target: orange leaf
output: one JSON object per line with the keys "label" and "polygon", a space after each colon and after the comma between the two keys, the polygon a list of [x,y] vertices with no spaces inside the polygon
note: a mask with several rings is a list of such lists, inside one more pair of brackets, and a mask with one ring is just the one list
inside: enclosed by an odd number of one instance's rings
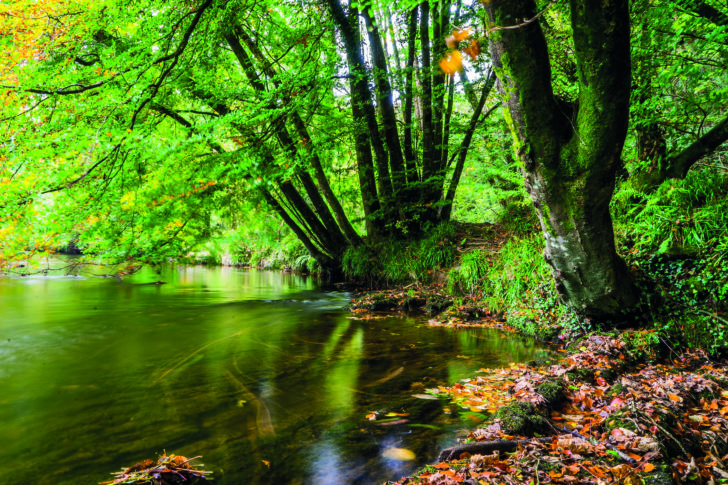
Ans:
{"label": "orange leaf", "polygon": [[646,463],[644,467],[644,471],[649,473],[655,469],[655,465],[654,465],[651,463]]}
{"label": "orange leaf", "polygon": [[462,50],[471,57],[474,61],[481,52],[480,44],[477,40],[473,40],[468,47],[467,47]]}
{"label": "orange leaf", "polygon": [[446,57],[442,59],[439,63],[439,65],[443,72],[449,75],[454,75],[455,73],[463,70],[462,61],[462,56],[459,51],[453,50],[448,53]]}
{"label": "orange leaf", "polygon": [[671,394],[668,394],[669,399],[675,402],[679,402],[678,403],[682,402],[682,398],[679,396],[675,394],[669,393]]}

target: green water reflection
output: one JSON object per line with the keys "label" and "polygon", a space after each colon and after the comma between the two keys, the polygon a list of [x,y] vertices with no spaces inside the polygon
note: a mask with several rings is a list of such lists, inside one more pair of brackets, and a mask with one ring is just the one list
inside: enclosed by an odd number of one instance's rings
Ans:
{"label": "green water reflection", "polygon": [[[439,447],[451,444],[460,418],[441,412],[446,403],[412,399],[411,384],[434,387],[472,375],[477,368],[530,359],[543,350],[533,343],[492,332],[448,330],[426,327],[424,319],[390,317],[362,320],[340,309],[348,300],[348,294],[321,289],[313,279],[287,274],[233,269],[177,266],[165,268],[159,275],[149,268],[121,282],[84,272],[84,276],[0,277],[0,484],[90,484],[109,479],[109,472],[164,451],[189,456],[203,455],[218,484],[380,483],[407,473],[435,456]],[[390,426],[374,426],[363,417],[375,409],[409,413],[408,422]],[[416,461],[398,462],[381,457],[387,447],[406,447],[417,454]],[[164,280],[166,285],[144,284]]]}

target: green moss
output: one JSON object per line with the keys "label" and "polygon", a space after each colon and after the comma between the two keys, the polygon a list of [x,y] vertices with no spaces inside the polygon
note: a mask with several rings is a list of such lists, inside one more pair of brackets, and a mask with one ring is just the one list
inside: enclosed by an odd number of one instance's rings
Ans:
{"label": "green moss", "polygon": [[548,408],[553,409],[559,407],[566,399],[564,386],[562,380],[552,379],[553,380],[548,380],[541,384],[536,388],[536,392],[542,396],[546,400]]}
{"label": "green moss", "polygon": [[667,465],[662,464],[658,464],[655,469],[651,472],[642,476],[645,485],[672,485],[673,483],[671,476],[672,475],[671,471]]}
{"label": "green moss", "polygon": [[515,401],[500,408],[495,415],[496,418],[501,420],[503,429],[510,434],[522,436],[532,436],[536,434],[546,434],[551,430],[547,420],[539,414],[538,409],[532,403],[520,401]]}
{"label": "green moss", "polygon": [[619,428],[626,429],[635,432],[639,431],[636,424],[635,424],[634,420],[630,419],[628,412],[622,411],[621,410],[612,414],[606,421],[605,426],[608,431]]}
{"label": "green moss", "polygon": [[576,381],[585,382],[592,382],[595,377],[596,370],[591,368],[577,368],[567,374],[569,378]]}
{"label": "green moss", "polygon": [[610,388],[606,394],[609,397],[615,397],[619,395],[623,392],[625,388],[624,387],[621,383],[616,383]]}
{"label": "green moss", "polygon": [[428,298],[425,308],[426,311],[431,314],[438,314],[440,313],[452,305],[452,301],[448,299],[436,295]]}

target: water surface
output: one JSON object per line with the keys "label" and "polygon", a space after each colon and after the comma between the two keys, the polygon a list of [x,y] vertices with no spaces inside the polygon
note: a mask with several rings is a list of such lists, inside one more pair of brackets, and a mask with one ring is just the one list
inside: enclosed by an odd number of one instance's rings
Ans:
{"label": "water surface", "polygon": [[[455,430],[481,418],[471,413],[445,413],[448,402],[415,399],[411,394],[473,375],[477,369],[531,359],[543,350],[535,343],[492,331],[440,329],[426,326],[426,317],[391,316],[362,319],[342,310],[351,294],[321,287],[315,279],[289,274],[196,266],[170,266],[155,273],[150,267],[122,281],[100,277],[103,268],[84,270],[81,276],[52,276],[0,277],[0,482],[4,484],[92,484],[112,478],[108,473],[163,452],[194,456],[200,455],[218,484],[316,484],[378,483],[399,478],[435,458],[439,449],[455,442]],[[373,425],[365,416],[373,411],[407,414],[398,425]],[[415,453],[414,461],[390,460],[391,448],[405,448]]]}

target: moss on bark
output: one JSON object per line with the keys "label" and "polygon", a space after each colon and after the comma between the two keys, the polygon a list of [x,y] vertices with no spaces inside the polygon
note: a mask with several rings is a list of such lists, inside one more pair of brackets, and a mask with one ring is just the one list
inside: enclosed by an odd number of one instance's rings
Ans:
{"label": "moss on bark", "polygon": [[522,436],[533,436],[536,434],[546,434],[550,432],[551,428],[548,422],[539,412],[538,408],[533,404],[529,402],[519,401],[515,401],[500,408],[495,415],[496,418],[501,420],[503,429],[510,434]]}

